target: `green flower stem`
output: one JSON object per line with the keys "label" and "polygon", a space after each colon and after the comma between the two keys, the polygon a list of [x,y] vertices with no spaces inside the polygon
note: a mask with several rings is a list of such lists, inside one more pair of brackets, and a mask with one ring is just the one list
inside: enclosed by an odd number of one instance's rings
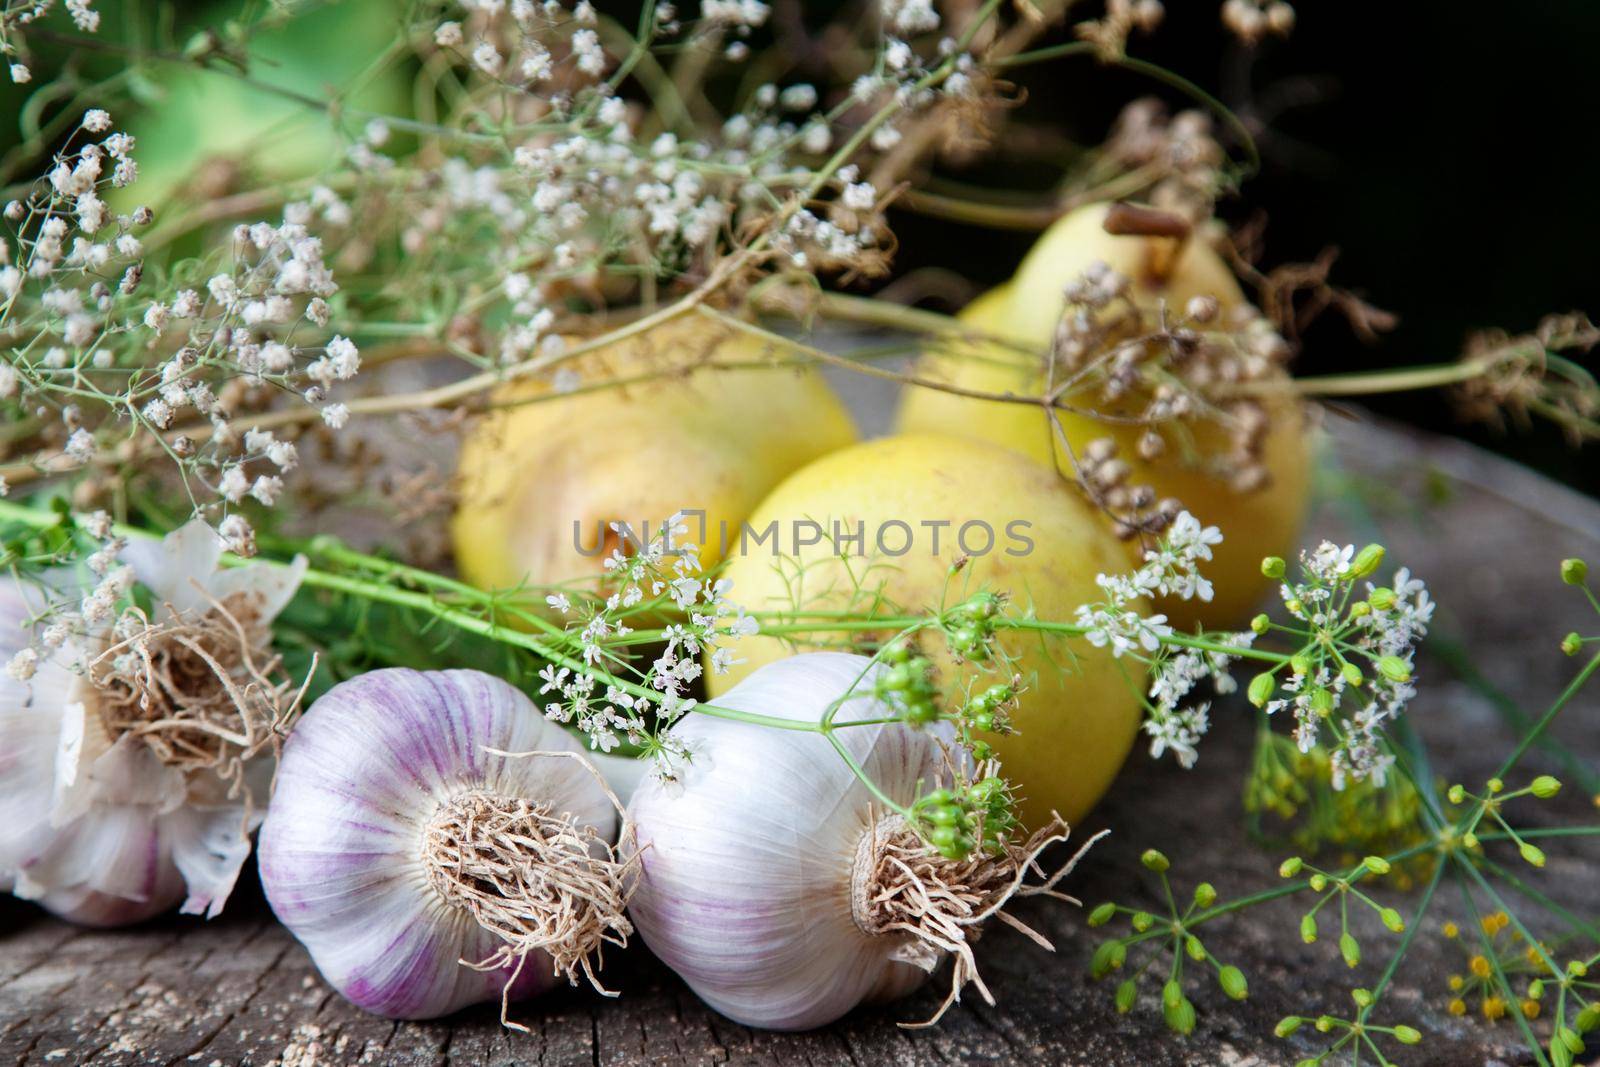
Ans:
{"label": "green flower stem", "polygon": [[1524,734],[1511,754],[1503,763],[1494,776],[1503,779],[1517,764],[1529,749],[1544,733],[1569,703],[1600,667],[1600,653],[1596,653],[1577,674],[1562,693],[1541,717],[1531,730]]}
{"label": "green flower stem", "polygon": [[[1520,1011],[1514,1010],[1517,998],[1496,952],[1483,930],[1482,914],[1473,898],[1465,879],[1458,878],[1458,885],[1467,911],[1472,918],[1484,956],[1493,969],[1498,985],[1508,1004],[1507,1014],[1514,1018],[1528,1047],[1533,1053],[1539,1067],[1552,1067],[1543,1047]],[[1456,866],[1474,877],[1483,887],[1488,888],[1487,883],[1470,863],[1456,857]]]}
{"label": "green flower stem", "polygon": [[[1554,976],[1559,977],[1562,972],[1540,942],[1518,917],[1499,891],[1484,877],[1473,858],[1457,852],[1454,856],[1456,863],[1489,897],[1500,911],[1504,912],[1513,926],[1539,955]],[[1485,953],[1493,958],[1493,952]],[[1514,993],[1510,999],[1515,1000]]]}
{"label": "green flower stem", "polygon": [[[530,651],[554,664],[590,674],[602,682],[657,704],[662,694],[586,664],[535,635],[508,627],[445,604],[430,594],[396,588],[391,585],[308,567],[302,578],[302,586],[323,589],[425,613],[467,632]],[[822,724],[754,714],[708,704],[696,704],[694,710],[711,716],[793,731],[827,733]],[[0,518],[44,530],[62,521],[58,514],[0,500]],[[247,560],[225,552],[220,560],[223,566],[262,565],[285,570],[289,565],[281,561],[263,558]],[[157,533],[120,524],[114,526],[114,534],[132,539],[158,540]],[[374,557],[362,557],[368,564],[379,567],[402,567]]]}
{"label": "green flower stem", "polygon": [[1403,934],[1400,942],[1379,979],[1372,989],[1373,1003],[1362,1010],[1359,1019],[1364,1022],[1392,980],[1409,949],[1412,942],[1422,928],[1428,911],[1441,881],[1447,865],[1442,861],[1436,863],[1428,884]]}
{"label": "green flower stem", "polygon": [[1600,943],[1600,926],[1580,917],[1567,908],[1524,881],[1511,871],[1493,861],[1480,857],[1475,861],[1490,873],[1513,888],[1517,892],[1563,920],[1575,931]]}

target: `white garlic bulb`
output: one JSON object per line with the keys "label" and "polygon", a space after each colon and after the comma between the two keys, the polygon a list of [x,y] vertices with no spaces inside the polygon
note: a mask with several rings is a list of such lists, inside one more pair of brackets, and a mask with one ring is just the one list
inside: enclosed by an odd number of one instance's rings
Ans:
{"label": "white garlic bulb", "polygon": [[[215,916],[224,904],[250,851],[249,833],[259,821],[272,773],[269,720],[229,722],[225,714],[203,722],[192,716],[192,697],[209,697],[208,707],[228,712],[231,700],[209,668],[192,671],[182,639],[205,646],[212,662],[227,670],[254,650],[219,634],[247,633],[264,642],[271,622],[297,589],[304,560],[288,566],[257,564],[218,571],[222,545],[208,525],[194,520],[163,540],[126,545],[120,556],[151,594],[156,608],[140,626],[115,633],[80,620],[26,679],[0,677],[0,885],[76,923],[107,926],[137,922],[183,903],[183,911]],[[0,584],[0,661],[34,644],[29,622],[45,607],[43,591],[10,581]],[[236,740],[218,741],[218,728]]]}
{"label": "white garlic bulb", "polygon": [[630,869],[606,848],[618,824],[617,806],[571,736],[542,716],[518,689],[477,671],[420,672],[396,667],[371,672],[335,686],[307,711],[284,747],[274,797],[260,837],[259,868],[268,899],[280,919],[307,948],[322,975],[349,1000],[370,1011],[395,1018],[433,1018],[480,1001],[528,996],[581,973],[594,980],[590,959],[604,943],[623,944],[631,928],[623,915]]}
{"label": "white garlic bulb", "polygon": [[[898,814],[888,813],[825,737],[698,714],[674,726],[692,754],[678,781],[643,783],[630,805],[643,865],[631,913],[646,944],[717,1011],[752,1027],[795,1030],[826,1025],[864,1001],[891,999],[914,991],[947,953],[957,956],[954,990],[974,978],[967,932],[994,913],[1017,889],[1038,848],[1065,835],[1054,830],[1027,846],[948,861],[921,842]],[[715,703],[736,711],[814,723],[840,698],[839,723],[891,714],[872,694],[876,667],[863,657],[834,653],[796,655],[762,667]],[[952,777],[947,733],[886,723],[841,728],[833,736],[893,803],[906,807]],[[926,891],[949,889],[949,908]]]}

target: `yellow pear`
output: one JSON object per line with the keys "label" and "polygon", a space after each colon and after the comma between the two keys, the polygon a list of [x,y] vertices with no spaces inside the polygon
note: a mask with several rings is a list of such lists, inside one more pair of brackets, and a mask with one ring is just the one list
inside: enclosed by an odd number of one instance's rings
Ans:
{"label": "yellow pear", "polygon": [[850,416],[814,367],[802,366],[797,350],[690,314],[578,357],[570,366],[578,375],[571,395],[553,395],[547,382],[514,382],[496,396],[496,408],[464,441],[458,468],[459,503],[451,526],[457,563],[465,579],[483,588],[557,584],[598,575],[611,548],[626,547],[608,523],[626,523],[628,537],[653,536],[675,511],[690,511],[687,540],[698,542],[705,567],[716,564],[726,537],[736,538],[740,523],[765,494],[790,472],[857,439]]}
{"label": "yellow pear", "polygon": [[[1181,431],[1161,428],[1165,451],[1155,462],[1140,458],[1139,443],[1151,427],[1058,410],[1064,444],[1040,406],[965,397],[928,387],[909,387],[903,395],[896,426],[901,430],[957,433],[1002,444],[1067,472],[1073,469],[1066,445],[1080,458],[1089,442],[1108,437],[1118,445],[1117,456],[1131,467],[1130,484],[1151,486],[1159,498],[1175,498],[1204,523],[1220,527],[1225,539],[1204,572],[1215,584],[1212,602],[1163,600],[1156,606],[1180,626],[1236,627],[1250,615],[1266,587],[1258,567],[1264,556],[1290,554],[1296,545],[1309,491],[1313,431],[1300,405],[1287,395],[1263,401],[1271,425],[1259,454],[1267,479],[1262,487],[1239,491],[1204,467],[1203,458],[1225,456],[1229,450],[1228,433],[1215,422],[1186,423]],[[1018,346],[964,342],[922,358],[918,377],[974,391],[1038,397],[1045,391],[1043,361],[1063,307],[1063,287],[1098,260],[1134,281],[1132,299],[1146,308],[1161,300],[1179,311],[1195,296],[1215,297],[1222,315],[1245,300],[1222,258],[1198,240],[1189,240],[1176,252],[1171,238],[1111,235],[1102,228],[1109,207],[1096,204],[1070,213],[1052,227],[1025,258],[1014,280],[973,300],[959,317],[977,332],[1002,338]],[[1136,392],[1109,406],[1095,386],[1063,398],[1068,406],[1115,416],[1137,416],[1147,398]],[[1131,558],[1140,563],[1143,547],[1137,539],[1127,542]]]}
{"label": "yellow pear", "polygon": [[[876,595],[910,613],[946,608],[983,588],[1009,595],[1013,607],[1050,621],[1071,621],[1077,605],[1102,600],[1095,576],[1124,566],[1122,548],[1073,490],[1044,467],[1004,448],[945,435],[911,434],[866,442],[822,458],[789,477],[753,511],[748,527],[758,535],[777,522],[777,538],[731,550],[725,575],[734,582],[730,597],[750,612],[862,610]],[[1142,665],[1078,641],[1012,631],[999,636],[1026,685],[1012,720],[1019,733],[992,739],[1008,777],[1020,787],[1024,822],[1038,827],[1054,809],[1071,822],[1083,816],[1107,788],[1129,751],[1141,720]],[[774,633],[740,639],[732,650],[745,660],[726,675],[708,675],[713,699],[757,667],[796,651],[823,647],[834,634],[786,641]],[[936,635],[923,644],[947,688],[974,675],[973,665],[960,666]],[[963,554],[970,562],[952,578],[951,566]],[[860,547],[847,541],[860,532]]]}

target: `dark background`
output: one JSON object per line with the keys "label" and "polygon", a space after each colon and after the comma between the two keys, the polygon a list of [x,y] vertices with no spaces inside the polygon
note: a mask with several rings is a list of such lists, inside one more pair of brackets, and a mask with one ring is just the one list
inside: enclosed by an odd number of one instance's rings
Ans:
{"label": "dark background", "polygon": [[[1600,4],[1574,0],[1514,4],[1301,0],[1296,29],[1286,41],[1267,41],[1254,56],[1229,42],[1211,0],[1168,0],[1166,21],[1154,35],[1135,38],[1129,52],[1174,70],[1247,114],[1266,118],[1270,130],[1259,138],[1264,167],[1220,213],[1235,222],[1263,210],[1268,216],[1264,265],[1313,259],[1328,244],[1342,250],[1331,280],[1400,315],[1399,327],[1374,346],[1361,343],[1333,313],[1309,331],[1297,371],[1312,374],[1452,360],[1472,330],[1493,326],[1526,333],[1545,313],[1581,310],[1600,316],[1600,79]],[[1600,442],[1576,451],[1548,423],[1505,434],[1460,423],[1443,394],[1431,391],[1362,400],[1387,415],[1490,445],[1592,494],[1600,494]],[[1125,100],[1152,93],[1182,105],[1182,97],[1131,73],[1072,58],[1019,77],[1029,93],[1026,116],[1056,120],[1086,140],[1102,132]],[[898,222],[903,266],[949,260],[951,248],[974,281],[995,282],[1007,275],[1031,239],[907,217]],[[1599,349],[1584,360],[1592,369],[1600,364]]]}

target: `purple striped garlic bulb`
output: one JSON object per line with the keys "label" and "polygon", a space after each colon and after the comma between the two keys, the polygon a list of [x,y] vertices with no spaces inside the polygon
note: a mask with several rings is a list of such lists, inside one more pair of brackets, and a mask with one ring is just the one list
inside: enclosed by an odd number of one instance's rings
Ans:
{"label": "purple striped garlic bulb", "polygon": [[[642,869],[630,912],[644,942],[710,1006],[740,1023],[766,1029],[801,1030],[827,1025],[863,1002],[891,1000],[914,992],[945,959],[953,959],[951,989],[940,1015],[969,981],[989,998],[976,972],[970,940],[1017,893],[1048,892],[1065,870],[1041,886],[1021,886],[1041,849],[1066,837],[1059,820],[1024,843],[1013,842],[960,859],[943,858],[870,791],[825,736],[694,713],[673,727],[691,755],[676,781],[645,780],[630,802]],[[877,666],[861,656],[811,652],[766,664],[716,701],[718,708],[812,723],[837,704],[837,723],[892,718],[892,710],[873,695]],[[916,730],[897,721],[839,728],[832,736],[889,800],[905,809],[967,767],[949,745],[948,727]],[[1044,942],[1008,916],[1009,924]]]}
{"label": "purple striped garlic bulb", "polygon": [[609,847],[618,827],[618,804],[568,733],[544,718],[518,689],[485,673],[467,670],[429,672],[397,668],[373,671],[336,686],[311,706],[286,744],[258,852],[262,883],[275,914],[308,949],[321,974],[345,997],[366,1010],[393,1018],[432,1018],[484,1000],[516,1000],[584,975],[599,988],[594,969],[604,943],[623,945],[632,929],[624,913],[632,870]]}
{"label": "purple striped garlic bulb", "polygon": [[[131,542],[119,552],[125,568],[107,575],[101,586],[125,591],[135,578],[149,590],[155,607],[148,617],[131,609],[113,620],[61,609],[43,589],[7,579],[0,583],[0,663],[27,649],[31,669],[22,677],[0,675],[0,886],[76,923],[99,926],[127,925],[172,909],[214,917],[232,891],[266,800],[283,713],[293,702],[292,686],[271,680],[270,623],[295,592],[305,565],[253,564],[219,570],[222,545],[212,528],[196,519],[159,541]],[[29,623],[48,608],[56,611],[42,638]]]}

